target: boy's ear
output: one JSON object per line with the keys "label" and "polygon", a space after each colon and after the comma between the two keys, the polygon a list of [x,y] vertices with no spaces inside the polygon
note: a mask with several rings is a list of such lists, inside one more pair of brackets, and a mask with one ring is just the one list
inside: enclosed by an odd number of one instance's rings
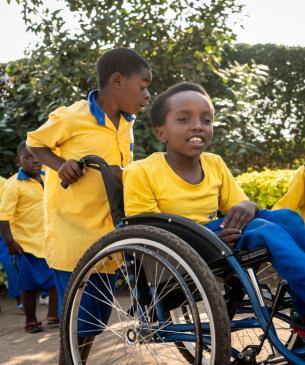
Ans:
{"label": "boy's ear", "polygon": [[19,157],[16,157],[15,161],[18,168],[19,166],[20,168],[20,161]]}
{"label": "boy's ear", "polygon": [[114,72],[110,78],[110,83],[116,90],[120,90],[122,88],[122,84],[124,76],[120,73],[119,72]]}
{"label": "boy's ear", "polygon": [[163,127],[165,126],[160,126],[155,128],[155,133],[157,137],[160,142],[165,144],[166,142],[167,144],[167,137],[166,132]]}

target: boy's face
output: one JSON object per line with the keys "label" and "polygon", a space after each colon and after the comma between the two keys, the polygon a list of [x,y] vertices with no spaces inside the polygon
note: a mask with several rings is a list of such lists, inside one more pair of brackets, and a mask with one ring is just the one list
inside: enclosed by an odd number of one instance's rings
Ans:
{"label": "boy's face", "polygon": [[23,149],[20,154],[17,158],[17,162],[18,166],[20,166],[27,175],[31,177],[36,176],[40,174],[41,164],[41,163],[37,161],[33,155],[31,155],[27,149]]}
{"label": "boy's face", "polygon": [[159,140],[167,145],[167,152],[192,158],[198,157],[211,143],[213,135],[213,127],[214,109],[212,103],[207,97],[200,93],[195,91],[184,91],[176,94],[170,97],[167,102],[169,108],[164,125],[156,128],[156,133]]}
{"label": "boy's face", "polygon": [[124,76],[120,75],[116,82],[117,92],[118,90],[117,97],[120,110],[132,114],[136,114],[140,111],[143,111],[148,104],[149,103],[150,95],[148,88],[152,80],[152,75],[151,71],[143,67],[139,73],[135,73],[129,76]]}

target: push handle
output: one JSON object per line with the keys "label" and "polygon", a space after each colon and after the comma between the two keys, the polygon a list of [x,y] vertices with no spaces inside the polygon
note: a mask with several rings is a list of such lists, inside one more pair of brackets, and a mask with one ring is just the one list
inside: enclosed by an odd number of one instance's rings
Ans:
{"label": "push handle", "polygon": [[[79,160],[81,161],[77,161],[77,162],[82,170],[85,166],[83,159]],[[62,180],[60,184],[64,189],[67,189],[68,188],[70,184],[64,183]]]}
{"label": "push handle", "polygon": [[[105,187],[111,212],[112,220],[115,227],[118,224],[124,216],[123,194],[122,177],[122,170],[120,166],[108,165],[106,161],[102,158],[98,156],[94,155],[87,155],[78,161],[81,168],[88,167],[100,171]],[[61,186],[66,189],[70,185],[67,185],[61,182]]]}

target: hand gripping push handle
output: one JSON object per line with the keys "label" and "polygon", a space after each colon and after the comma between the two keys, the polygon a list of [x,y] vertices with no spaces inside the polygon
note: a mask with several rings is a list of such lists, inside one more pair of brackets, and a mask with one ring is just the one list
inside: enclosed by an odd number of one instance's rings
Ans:
{"label": "hand gripping push handle", "polygon": [[[82,169],[88,167],[100,171],[105,187],[110,207],[112,219],[115,227],[124,216],[123,199],[122,174],[122,170],[120,166],[114,166],[108,165],[106,161],[100,157],[95,155],[87,155],[79,160],[78,163]],[[67,185],[61,182],[61,186],[66,189],[70,185]]]}

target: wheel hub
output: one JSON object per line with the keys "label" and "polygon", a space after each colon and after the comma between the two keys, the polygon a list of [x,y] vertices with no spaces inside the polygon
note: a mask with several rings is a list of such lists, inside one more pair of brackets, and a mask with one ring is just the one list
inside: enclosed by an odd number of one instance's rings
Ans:
{"label": "wheel hub", "polygon": [[134,328],[128,328],[125,334],[126,340],[130,345],[134,345],[137,342],[138,338],[138,330]]}

